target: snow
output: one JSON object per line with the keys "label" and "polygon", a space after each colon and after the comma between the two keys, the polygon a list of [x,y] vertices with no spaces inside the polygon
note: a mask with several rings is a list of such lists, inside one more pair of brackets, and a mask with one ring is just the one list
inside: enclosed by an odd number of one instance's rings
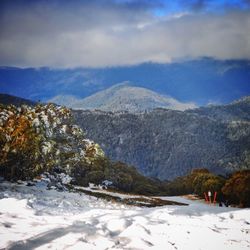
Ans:
{"label": "snow", "polygon": [[72,181],[72,177],[69,176],[69,175],[62,173],[58,175],[61,180],[62,184],[68,184]]}
{"label": "snow", "polygon": [[36,118],[32,121],[32,125],[35,127],[39,127],[40,125],[40,120],[37,118]]}
{"label": "snow", "polygon": [[0,185],[0,248],[15,249],[120,249],[178,249],[182,250],[215,249],[250,249],[250,209],[242,209],[221,207],[204,204],[199,201],[192,201],[182,197],[166,197],[163,199],[171,199],[176,201],[188,203],[190,206],[168,206],[153,208],[142,208],[109,202],[84,194],[69,192],[59,192],[55,190],[47,190],[42,186],[27,187],[24,183],[20,185],[3,181]]}
{"label": "snow", "polygon": [[40,113],[43,115],[41,115],[41,119],[43,122],[46,128],[49,128],[50,126],[49,119],[48,121],[48,116],[44,114],[44,111]]}
{"label": "snow", "polygon": [[42,146],[42,151],[44,155],[46,155],[51,152],[52,148],[52,144],[48,141],[45,141],[43,145]]}
{"label": "snow", "polygon": [[98,193],[107,194],[111,196],[116,197],[123,199],[130,198],[148,198],[147,196],[139,195],[134,195],[123,193],[114,192],[106,190],[105,185],[101,185],[97,186],[95,184],[89,183],[89,187],[74,186],[76,187],[76,189],[80,190],[89,191],[94,193]]}
{"label": "snow", "polygon": [[61,130],[60,128],[60,133],[65,134],[66,134],[67,129],[67,125],[62,125]]}

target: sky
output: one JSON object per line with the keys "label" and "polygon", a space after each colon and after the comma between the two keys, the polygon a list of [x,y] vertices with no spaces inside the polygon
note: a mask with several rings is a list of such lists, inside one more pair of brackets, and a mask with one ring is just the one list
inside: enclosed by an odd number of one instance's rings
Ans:
{"label": "sky", "polygon": [[31,1],[17,0],[0,0],[0,66],[37,67],[45,66],[59,68],[90,67],[100,67],[130,65],[146,62],[168,63],[177,60],[207,56],[219,59],[250,59],[250,0],[177,0],[173,1],[167,0],[77,0],[70,1],[66,0],[35,0]]}

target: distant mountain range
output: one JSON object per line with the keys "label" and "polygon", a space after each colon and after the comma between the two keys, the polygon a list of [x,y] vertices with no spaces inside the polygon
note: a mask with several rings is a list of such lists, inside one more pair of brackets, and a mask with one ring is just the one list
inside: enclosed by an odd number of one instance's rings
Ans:
{"label": "distant mountain range", "polygon": [[18,106],[23,105],[23,104],[32,106],[36,104],[35,102],[22,98],[19,97],[6,94],[1,94],[0,92],[0,103],[3,104],[7,104],[5,105],[12,104]]}
{"label": "distant mountain range", "polygon": [[71,108],[76,109],[94,110],[96,109],[106,111],[120,111],[139,112],[152,110],[160,107],[169,109],[182,110],[191,109],[196,107],[196,105],[192,103],[182,103],[171,97],[164,96],[145,88],[132,86],[131,84],[127,83],[122,83],[113,86],[105,90],[99,92],[83,99],[79,99],[72,96],[64,95],[66,96],[60,95],[55,97],[48,101],[61,105],[65,105]]}
{"label": "distant mountain range", "polygon": [[135,86],[149,89],[163,95],[169,96],[183,103],[190,102],[197,104],[199,106],[207,105],[208,103],[219,104],[225,104],[250,94],[250,61],[244,60],[228,60],[222,61],[209,58],[201,58],[201,59],[163,64],[148,63],[130,66],[101,68],[52,69],[48,68],[26,68],[0,67],[0,93],[4,93],[17,96],[35,101],[47,101],[58,95],[64,96],[70,94],[73,98],[82,99],[119,83],[126,81],[130,82]]}

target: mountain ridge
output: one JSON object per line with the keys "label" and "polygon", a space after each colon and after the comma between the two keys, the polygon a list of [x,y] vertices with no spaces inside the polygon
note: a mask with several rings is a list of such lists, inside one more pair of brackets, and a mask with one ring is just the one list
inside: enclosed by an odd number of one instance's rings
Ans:
{"label": "mountain ridge", "polygon": [[139,171],[145,175],[162,179],[171,179],[186,174],[193,169],[198,168],[206,168],[213,172],[220,174],[224,174],[241,169],[250,168],[250,103],[243,100],[233,104],[210,107],[204,107],[192,110],[181,111],[162,109],[156,109],[152,111],[138,114],[133,113],[129,113],[90,111],[74,111],[74,116],[78,125],[82,127],[88,136],[99,143],[110,158],[114,160],[119,159],[127,163],[135,166]]}
{"label": "mountain ridge", "polygon": [[36,102],[23,98],[16,96],[10,95],[8,94],[0,93],[0,103],[5,104],[11,104],[19,106],[23,104],[28,105],[34,106],[36,103]]}
{"label": "mountain ridge", "polygon": [[102,68],[86,68],[64,69],[54,69],[46,67],[40,68],[0,68],[0,92],[18,96],[36,101],[40,100],[44,102],[60,94],[65,95],[72,95],[81,99],[108,88],[120,82],[129,81],[137,84],[138,87],[143,87],[164,95],[169,95],[182,102],[194,102],[199,106],[203,106],[209,103],[229,103],[245,95],[250,95],[250,86],[249,82],[250,76],[250,60],[218,60],[210,58],[200,58],[200,59],[176,62],[165,64],[147,63],[129,66]]}
{"label": "mountain ridge", "polygon": [[169,96],[164,96],[145,88],[135,86],[128,82],[117,84],[107,89],[98,92],[94,94],[83,99],[78,99],[71,96],[57,96],[49,100],[49,102],[56,103],[60,105],[66,105],[73,109],[94,110],[96,109],[106,111],[123,111],[136,112],[147,111],[152,110],[156,108],[166,108],[171,109],[182,110],[196,108],[196,105],[193,103],[184,103],[180,102],[173,98]]}

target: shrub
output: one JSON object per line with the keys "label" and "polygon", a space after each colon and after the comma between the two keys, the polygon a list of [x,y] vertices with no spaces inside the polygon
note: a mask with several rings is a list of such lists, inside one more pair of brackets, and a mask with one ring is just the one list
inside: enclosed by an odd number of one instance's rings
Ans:
{"label": "shrub", "polygon": [[237,204],[239,203],[241,207],[249,207],[250,205],[250,170],[243,170],[235,173],[227,180],[223,188],[222,187],[222,192],[226,195],[231,202]]}
{"label": "shrub", "polygon": [[104,175],[103,171],[91,171],[87,173],[86,178],[88,182],[89,183],[100,184],[104,179]]}

